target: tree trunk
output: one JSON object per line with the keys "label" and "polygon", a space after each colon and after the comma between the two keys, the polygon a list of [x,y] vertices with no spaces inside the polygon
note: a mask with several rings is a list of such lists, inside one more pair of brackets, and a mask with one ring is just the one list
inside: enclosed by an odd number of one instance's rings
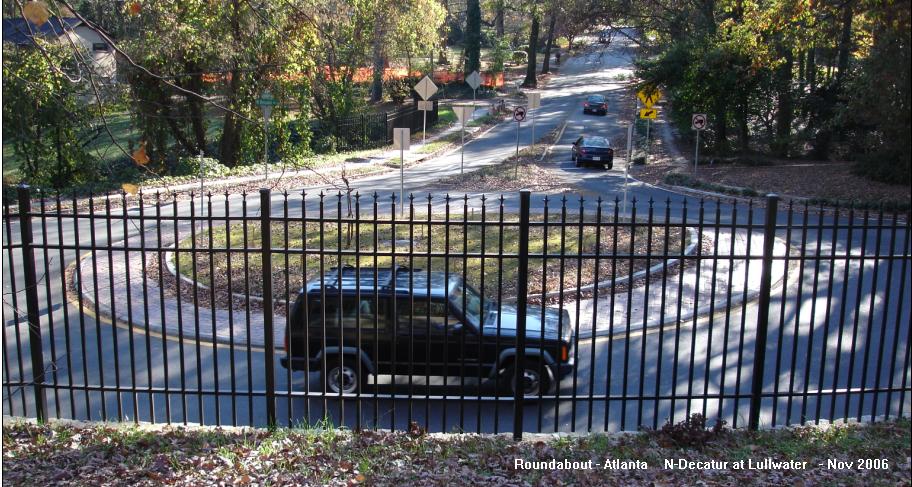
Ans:
{"label": "tree trunk", "polygon": [[805,69],[805,73],[808,89],[810,93],[814,93],[816,90],[816,77],[817,73],[816,54],[816,48],[811,47],[808,52],[807,59],[807,66]]}
{"label": "tree trunk", "polygon": [[524,82],[522,83],[522,87],[533,88],[537,87],[536,70],[537,63],[536,60],[537,42],[539,35],[539,19],[537,15],[533,15],[528,50],[528,61],[526,75]]}
{"label": "tree trunk", "polygon": [[504,23],[505,9],[503,0],[498,0],[495,5],[495,18],[494,22],[495,26],[495,32],[498,38],[502,38],[504,35]]}
{"label": "tree trunk", "polygon": [[373,70],[372,82],[370,96],[371,102],[378,102],[382,100],[383,92],[382,79],[384,64],[382,49],[382,37],[381,20],[378,18],[375,22],[373,45],[373,54],[372,58]]}
{"label": "tree trunk", "polygon": [[464,73],[466,76],[477,70],[480,70],[481,19],[480,0],[467,0],[466,26],[465,33],[465,58]]}
{"label": "tree trunk", "polygon": [[837,74],[837,84],[841,85],[844,80],[849,68],[849,61],[852,48],[851,32],[853,17],[853,1],[846,1],[843,11],[842,29],[838,55]]}
{"label": "tree trunk", "polygon": [[[232,111],[227,111],[225,116],[219,149],[221,163],[226,166],[231,167],[237,166],[240,141],[240,122]],[[229,84],[229,91],[226,98],[231,101],[229,108],[235,111],[240,107],[236,100],[238,94],[240,74],[239,70],[233,69],[231,72],[231,80]]]}
{"label": "tree trunk", "polygon": [[778,69],[776,74],[778,98],[777,103],[777,119],[776,138],[773,145],[773,149],[777,156],[783,157],[787,157],[791,139],[791,127],[794,116],[793,96],[792,92],[793,70],[793,52],[789,49],[780,47],[780,53],[784,57],[784,61]]}
{"label": "tree trunk", "polygon": [[746,96],[742,96],[739,105],[738,123],[739,129],[739,147],[741,152],[744,153],[748,152],[750,147],[749,140],[750,142],[750,135],[748,121],[748,102]]}
{"label": "tree trunk", "polygon": [[[240,122],[233,113],[240,108],[238,101],[241,74],[238,68],[238,63],[235,59],[230,74],[229,89],[226,95],[227,105],[232,111],[226,111],[223,126],[223,130],[219,146],[220,163],[231,168],[237,165],[240,142]],[[239,0],[232,0],[232,10],[231,23],[233,40],[239,44],[241,40],[241,34],[239,16]]]}
{"label": "tree trunk", "polygon": [[[205,113],[202,105],[203,101],[199,97],[187,95],[186,100],[190,111],[191,121],[196,147],[196,153],[205,153],[207,145],[205,123]],[[191,73],[198,73],[191,75],[188,88],[195,93],[202,93],[202,77],[197,66],[193,65],[187,65],[187,71]]]}
{"label": "tree trunk", "polygon": [[715,136],[715,149],[718,155],[725,155],[728,153],[727,112],[725,102],[722,97],[717,97],[714,108]]}
{"label": "tree trunk", "polygon": [[544,56],[542,69],[541,73],[544,74],[549,73],[550,69],[550,60],[553,44],[553,37],[556,21],[556,8],[551,14],[546,41],[546,52]]}

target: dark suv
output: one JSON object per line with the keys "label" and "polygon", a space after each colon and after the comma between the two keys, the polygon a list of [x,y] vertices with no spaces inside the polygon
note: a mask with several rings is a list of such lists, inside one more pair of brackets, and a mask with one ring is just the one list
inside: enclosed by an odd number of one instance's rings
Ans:
{"label": "dark suv", "polygon": [[[282,366],[296,370],[319,370],[327,392],[355,393],[365,386],[368,374],[455,376],[493,379],[500,373],[505,389],[515,393],[514,362],[516,355],[516,306],[484,299],[457,274],[416,270],[401,267],[386,269],[344,267],[332,270],[308,283],[300,292],[294,304],[285,336],[286,357],[281,358]],[[560,379],[573,371],[574,363],[569,312],[545,307],[543,328],[541,307],[530,307],[527,312],[527,328],[522,390],[527,397],[554,393]]]}

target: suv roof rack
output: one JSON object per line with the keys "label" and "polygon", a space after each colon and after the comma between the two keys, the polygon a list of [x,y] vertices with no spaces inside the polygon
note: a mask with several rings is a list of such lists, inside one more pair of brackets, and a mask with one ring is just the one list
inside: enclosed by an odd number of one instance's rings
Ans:
{"label": "suv roof rack", "polygon": [[[397,278],[400,274],[414,271],[407,266],[397,264],[388,268],[383,268],[365,267],[359,268],[350,264],[344,264],[340,267],[331,267],[328,273],[324,276],[323,285],[324,289],[332,289],[340,292],[344,285],[342,280],[347,277],[353,280],[359,275],[359,279],[363,279],[364,274],[372,275],[374,278],[370,284],[372,288],[375,284],[378,289],[382,289],[389,290],[394,288]],[[332,275],[333,271],[335,279],[330,280]]]}

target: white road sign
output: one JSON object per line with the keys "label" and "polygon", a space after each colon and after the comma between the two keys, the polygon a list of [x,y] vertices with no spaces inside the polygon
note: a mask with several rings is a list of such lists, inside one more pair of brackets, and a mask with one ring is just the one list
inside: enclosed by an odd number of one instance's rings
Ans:
{"label": "white road sign", "polygon": [[438,88],[431,79],[427,76],[423,77],[415,87],[415,91],[423,98],[421,99],[427,100],[437,92]]}
{"label": "white road sign", "polygon": [[466,77],[465,81],[474,91],[480,86],[481,82],[481,78],[478,70],[474,71]]}
{"label": "white road sign", "polygon": [[452,107],[459,121],[463,124],[471,117],[474,111],[474,106],[470,105],[455,105]]}
{"label": "white road sign", "polygon": [[431,101],[418,101],[417,104],[417,109],[421,111],[433,111],[433,102]]}
{"label": "white road sign", "polygon": [[526,95],[528,102],[528,109],[535,109],[540,107],[540,102],[541,94],[537,92],[527,92]]}
{"label": "white road sign", "polygon": [[513,117],[515,121],[520,122],[524,121],[526,117],[526,108],[523,106],[518,106],[514,109],[514,113]]}
{"label": "white road sign", "polygon": [[701,131],[705,129],[707,124],[707,118],[706,114],[692,114],[692,129],[696,130]]}
{"label": "white road sign", "polygon": [[410,128],[394,128],[394,149],[403,150],[408,150],[410,146]]}

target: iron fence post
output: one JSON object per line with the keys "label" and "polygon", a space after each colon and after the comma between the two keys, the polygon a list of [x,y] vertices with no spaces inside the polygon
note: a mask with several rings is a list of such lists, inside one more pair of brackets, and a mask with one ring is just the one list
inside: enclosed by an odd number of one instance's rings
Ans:
{"label": "iron fence post", "polygon": [[779,198],[777,194],[767,194],[766,211],[764,225],[764,232],[762,262],[760,281],[760,287],[759,304],[755,342],[750,406],[749,415],[749,429],[756,431],[759,427],[759,421],[762,396],[767,337],[769,325],[769,312],[771,292],[771,277],[776,226],[776,221]]}
{"label": "iron fence post", "polygon": [[40,320],[37,290],[37,282],[31,223],[30,190],[29,185],[23,184],[17,187],[19,210],[20,227],[22,243],[22,261],[24,272],[28,330],[33,381],[32,382],[37,412],[37,420],[43,423],[47,418],[47,404],[44,392],[44,382],[45,378],[42,339],[40,327]]}
{"label": "iron fence post", "polygon": [[271,201],[269,188],[260,188],[261,239],[262,279],[263,295],[263,318],[265,350],[266,398],[267,424],[271,427],[276,426],[275,374],[274,357],[275,351],[273,317],[273,302],[271,257]]}
{"label": "iron fence post", "polygon": [[526,332],[526,312],[528,289],[529,222],[530,216],[530,191],[520,191],[520,198],[518,266],[517,278],[517,312],[516,335],[516,356],[514,360],[514,409],[513,440],[518,441],[522,440],[523,426],[524,391],[523,383],[524,379]]}

